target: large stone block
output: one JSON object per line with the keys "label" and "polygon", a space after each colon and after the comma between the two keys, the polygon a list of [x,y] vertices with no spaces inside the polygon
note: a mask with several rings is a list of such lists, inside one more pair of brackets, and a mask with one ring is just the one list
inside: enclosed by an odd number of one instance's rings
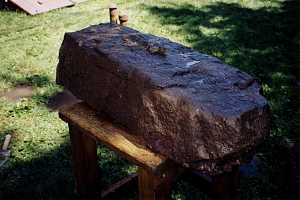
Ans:
{"label": "large stone block", "polygon": [[131,133],[143,138],[149,148],[187,166],[213,172],[221,171],[239,162],[241,154],[253,149],[268,133],[268,107],[265,98],[260,95],[260,86],[254,78],[240,70],[224,64],[217,58],[200,53],[164,38],[144,34],[130,28],[109,24],[101,24],[96,26],[92,26],[77,32],[66,33],[60,52],[57,74],[57,82],[71,91],[74,95],[88,103],[92,108],[107,115],[118,123],[126,127]]}

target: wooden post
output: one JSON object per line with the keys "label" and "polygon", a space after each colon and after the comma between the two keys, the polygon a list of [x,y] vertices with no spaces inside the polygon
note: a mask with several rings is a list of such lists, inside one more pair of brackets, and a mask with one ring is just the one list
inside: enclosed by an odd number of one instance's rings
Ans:
{"label": "wooden post", "polygon": [[119,16],[120,25],[124,26],[128,25],[128,15],[127,14],[123,14]]}
{"label": "wooden post", "polygon": [[98,186],[97,181],[99,173],[97,162],[96,142],[91,138],[85,134],[76,127],[69,124],[69,129],[72,148],[72,152],[73,170],[75,176],[76,190],[79,195],[84,199],[96,199],[100,194],[100,190],[96,187]]}
{"label": "wooden post", "polygon": [[176,172],[181,173],[177,171],[170,169],[170,171],[160,176],[155,175],[147,170],[143,169],[144,168],[139,168],[138,170],[139,198],[141,200],[170,200],[171,198],[172,184],[176,177]]}
{"label": "wooden post", "polygon": [[235,198],[236,192],[237,187],[239,183],[239,167],[234,167],[231,172],[229,172],[213,177],[212,184],[212,195],[214,200],[232,200]]}
{"label": "wooden post", "polygon": [[5,137],[4,144],[3,142],[2,150],[7,150],[8,147],[12,136],[9,134],[8,133]]}
{"label": "wooden post", "polygon": [[118,14],[117,5],[113,3],[112,4],[111,3],[109,7],[110,23],[113,23],[118,24],[119,17]]}

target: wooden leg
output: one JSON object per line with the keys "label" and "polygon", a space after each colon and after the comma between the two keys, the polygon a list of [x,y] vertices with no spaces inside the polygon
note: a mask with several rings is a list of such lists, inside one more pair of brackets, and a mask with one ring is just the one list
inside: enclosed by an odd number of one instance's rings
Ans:
{"label": "wooden leg", "polygon": [[75,175],[76,190],[80,196],[84,199],[96,199],[96,197],[100,195],[99,191],[97,181],[99,173],[97,162],[96,142],[91,138],[82,132],[77,128],[69,124],[69,129],[72,148],[72,158],[74,175]]}
{"label": "wooden leg", "polygon": [[235,198],[236,192],[237,187],[239,182],[239,169],[240,168],[236,167],[231,172],[227,173],[214,177],[213,176],[212,185],[212,191],[213,199],[216,200],[232,200]]}
{"label": "wooden leg", "polygon": [[172,184],[176,176],[175,171],[173,172],[167,173],[161,176],[157,176],[150,172],[144,169],[140,168],[138,169],[139,193],[139,199],[142,200],[170,200],[171,196]]}

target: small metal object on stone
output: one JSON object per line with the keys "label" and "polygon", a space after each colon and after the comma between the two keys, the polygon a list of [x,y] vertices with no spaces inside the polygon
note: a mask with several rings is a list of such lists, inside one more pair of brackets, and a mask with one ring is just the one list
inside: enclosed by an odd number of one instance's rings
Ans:
{"label": "small metal object on stone", "polygon": [[117,5],[115,3],[111,3],[109,7],[110,23],[118,24],[118,21],[119,19]]}
{"label": "small metal object on stone", "polygon": [[260,93],[261,87],[255,79],[246,73],[223,63],[219,59],[199,52],[164,38],[142,33],[128,27],[108,23],[90,27],[73,33],[66,33],[60,52],[59,62],[57,70],[57,82],[72,92],[75,96],[84,101],[96,111],[105,114],[116,123],[122,125],[137,138],[141,137],[148,147],[180,164],[212,174],[221,172],[240,163],[236,160],[243,162],[243,155],[252,151],[265,137],[269,131],[269,111],[266,99]]}
{"label": "small metal object on stone", "polygon": [[119,17],[120,25],[124,26],[128,25],[128,15],[126,14],[120,14]]}
{"label": "small metal object on stone", "polygon": [[167,51],[165,47],[164,48],[163,44],[161,44],[159,40],[151,40],[147,42],[147,46],[146,49],[152,54],[153,54],[164,55],[162,56],[166,55],[166,51]]}

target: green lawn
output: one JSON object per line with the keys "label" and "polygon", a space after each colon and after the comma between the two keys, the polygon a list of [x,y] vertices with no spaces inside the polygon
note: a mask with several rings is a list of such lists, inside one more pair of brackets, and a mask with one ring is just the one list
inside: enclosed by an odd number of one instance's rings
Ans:
{"label": "green lawn", "polygon": [[[225,0],[221,1],[209,0],[160,0],[143,1],[139,0],[115,1],[122,10],[127,10],[130,17],[129,26],[144,32],[166,37],[208,54],[218,57],[225,62],[241,69],[257,77],[261,82],[264,94],[269,101],[272,112],[272,129],[270,137],[258,148],[257,155],[260,161],[259,176],[241,178],[240,199],[286,199],[291,193],[291,187],[294,183],[292,151],[287,144],[293,144],[299,137],[300,112],[296,84],[296,69],[299,43],[298,25],[296,1],[264,0]],[[74,7],[61,9],[34,16],[29,16],[20,11],[8,10],[0,10],[0,93],[20,85],[31,85],[34,89],[34,95],[17,102],[11,102],[4,98],[0,98],[0,142],[8,132],[13,135],[11,160],[0,171],[0,199],[78,199],[73,193],[74,188],[70,160],[70,148],[67,125],[58,118],[57,112],[50,112],[46,105],[50,96],[62,90],[55,83],[55,72],[58,59],[58,52],[65,32],[79,30],[90,25],[108,21],[107,0],[90,0]],[[99,147],[100,161],[104,177],[101,183],[105,186],[136,169],[103,147]],[[174,199],[206,199],[199,190],[182,181],[175,186],[173,195]],[[136,192],[133,192],[123,199],[136,199]]]}

